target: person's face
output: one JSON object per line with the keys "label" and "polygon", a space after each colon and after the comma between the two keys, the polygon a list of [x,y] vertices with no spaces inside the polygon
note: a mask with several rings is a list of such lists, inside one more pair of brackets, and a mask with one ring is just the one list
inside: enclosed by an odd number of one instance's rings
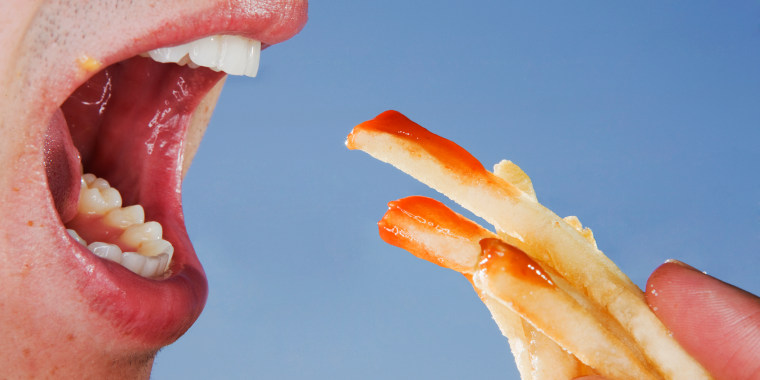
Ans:
{"label": "person's face", "polygon": [[[214,35],[233,35],[247,37],[223,44],[207,43],[195,62],[218,59],[221,50],[256,53],[256,40],[265,46],[281,42],[299,32],[306,20],[306,0],[131,0],[4,0],[0,5],[0,89],[0,299],[0,367],[5,375],[30,372],[38,377],[116,373],[146,374],[156,351],[180,337],[196,319],[204,306],[207,292],[206,279],[185,230],[181,206],[181,178],[192,157],[216,101],[224,74],[209,69],[158,62],[139,55],[155,48],[178,45]],[[106,179],[115,190],[99,189],[101,181],[83,182],[82,172]],[[242,59],[222,57],[227,71]],[[67,229],[75,230],[90,248],[75,240]]]}

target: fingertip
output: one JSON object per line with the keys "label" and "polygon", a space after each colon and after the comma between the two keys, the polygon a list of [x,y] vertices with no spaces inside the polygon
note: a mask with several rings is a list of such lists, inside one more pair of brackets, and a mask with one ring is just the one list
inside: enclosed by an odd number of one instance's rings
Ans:
{"label": "fingertip", "polygon": [[694,281],[700,281],[704,273],[699,271],[695,268],[677,260],[669,259],[653,271],[648,280],[646,286],[646,298],[648,303],[655,313],[660,312],[659,305],[663,299],[669,305],[674,301],[670,295],[674,293],[679,294],[686,289],[692,287]]}
{"label": "fingertip", "polygon": [[719,379],[749,379],[753,375],[760,374],[760,365],[757,360],[760,355],[760,298],[740,289],[707,275],[692,267],[680,262],[672,260],[663,264],[652,273],[646,285],[646,298],[652,310],[672,332],[685,349]]}

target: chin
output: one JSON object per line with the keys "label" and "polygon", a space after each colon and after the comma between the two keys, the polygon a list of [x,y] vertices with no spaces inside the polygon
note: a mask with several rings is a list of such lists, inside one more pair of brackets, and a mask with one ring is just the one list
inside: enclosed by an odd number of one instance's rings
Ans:
{"label": "chin", "polygon": [[[55,342],[66,342],[73,351],[92,349],[117,353],[136,353],[147,356],[181,336],[196,320],[204,307],[208,290],[205,274],[185,229],[181,198],[182,179],[203,133],[226,75],[256,76],[260,51],[294,36],[306,23],[307,1],[267,1],[101,2],[47,2],[34,9],[26,28],[13,29],[21,41],[11,58],[2,63],[4,87],[2,134],[14,138],[0,142],[0,156],[4,166],[0,175],[0,274],[4,289],[0,301],[0,332],[22,346],[41,352],[55,350]],[[26,344],[46,340],[47,346]]]}

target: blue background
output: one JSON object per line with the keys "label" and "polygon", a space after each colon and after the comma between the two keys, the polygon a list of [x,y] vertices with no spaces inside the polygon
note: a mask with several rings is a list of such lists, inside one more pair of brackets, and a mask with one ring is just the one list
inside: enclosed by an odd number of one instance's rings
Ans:
{"label": "blue background", "polygon": [[188,230],[207,272],[211,290],[205,312],[185,336],[157,356],[155,379],[259,378],[264,379],[381,379],[404,378],[447,379],[517,379],[508,345],[464,278],[381,242],[375,225],[391,199],[417,194],[443,198],[392,167],[343,146],[351,127],[387,109],[396,109],[431,130],[464,146],[488,167],[502,158],[512,159],[532,177],[540,201],[560,215],[575,215],[594,231],[600,248],[642,287],[651,271],[667,258],[677,258],[750,291],[760,294],[760,147],[760,2],[579,2],[329,1],[310,3],[310,21],[302,33],[289,42],[263,51],[259,78],[229,78],[203,144],[184,184],[184,199]]}

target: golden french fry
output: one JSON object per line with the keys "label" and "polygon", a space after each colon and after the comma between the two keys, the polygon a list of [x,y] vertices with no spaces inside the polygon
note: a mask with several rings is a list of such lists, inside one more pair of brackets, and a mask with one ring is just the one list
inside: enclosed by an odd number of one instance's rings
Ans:
{"label": "golden french fry", "polygon": [[[379,233],[382,239],[388,243],[406,250],[419,258],[462,273],[471,280],[471,275],[476,267],[481,248],[472,244],[472,240],[495,236],[492,232],[488,231],[430,198],[415,196],[389,202],[387,212],[378,223]],[[507,338],[523,380],[540,380],[532,378],[530,358],[526,350],[529,343],[523,333],[521,318],[507,309],[504,315],[495,318],[502,333]]]}
{"label": "golden french fry", "polygon": [[415,196],[389,202],[387,211],[383,218],[378,222],[379,233],[382,239],[388,243],[404,249],[418,257],[464,274],[473,274],[480,255],[480,247],[472,244],[473,240],[478,241],[483,238],[496,237],[495,234],[485,229],[461,215],[454,212],[436,200],[426,197]]}
{"label": "golden french fry", "polygon": [[[536,380],[572,379],[581,376],[596,374],[591,368],[583,364],[573,355],[562,348],[555,342],[501,302],[488,295],[481,294],[481,298],[489,310],[503,335],[507,338],[517,366],[523,380],[531,379]],[[478,288],[473,284],[477,291]]]}
{"label": "golden french fry", "polygon": [[[488,309],[502,334],[506,337],[522,380],[536,380],[558,378],[566,377],[540,377],[540,374],[535,374],[533,362],[534,355],[534,351],[531,346],[531,331],[527,331],[525,327],[524,320],[520,316],[488,296],[483,295],[473,283],[473,286]],[[531,328],[529,324],[526,327]]]}
{"label": "golden french fry", "polygon": [[[388,243],[405,249],[416,256],[462,273],[471,278],[476,269],[481,256],[481,248],[478,242],[484,239],[494,239],[495,235],[437,201],[426,197],[414,196],[390,202],[388,210],[378,224],[381,237]],[[488,308],[501,331],[507,337],[517,365],[523,379],[543,380],[548,379],[574,378],[593,372],[561,347],[530,325],[525,323],[519,315],[479,287],[473,283],[474,288]]]}
{"label": "golden french fry", "polygon": [[509,242],[539,261],[553,268],[570,284],[608,313],[631,335],[646,357],[663,377],[669,379],[710,379],[710,375],[681,348],[645,303],[642,292],[605,256],[599,251],[591,240],[567,222],[536,202],[533,195],[484,169],[481,163],[461,147],[428,131],[395,111],[387,111],[368,121],[357,126],[348,137],[347,146],[351,149],[360,149],[381,160],[390,163],[442,193],[492,224]]}
{"label": "golden french fry", "polygon": [[573,355],[563,349],[543,333],[522,319],[523,327],[529,342],[528,350],[531,360],[533,377],[537,379],[574,379],[579,376],[594,375],[598,374],[589,367],[582,363]]}
{"label": "golden french fry", "polygon": [[655,379],[659,378],[647,365],[641,356],[598,320],[574,299],[557,286],[548,272],[523,252],[497,239],[484,239],[480,243],[484,252],[478,270],[473,278],[474,283],[499,302],[518,313],[577,357],[584,363],[598,371],[601,375],[614,379]]}

